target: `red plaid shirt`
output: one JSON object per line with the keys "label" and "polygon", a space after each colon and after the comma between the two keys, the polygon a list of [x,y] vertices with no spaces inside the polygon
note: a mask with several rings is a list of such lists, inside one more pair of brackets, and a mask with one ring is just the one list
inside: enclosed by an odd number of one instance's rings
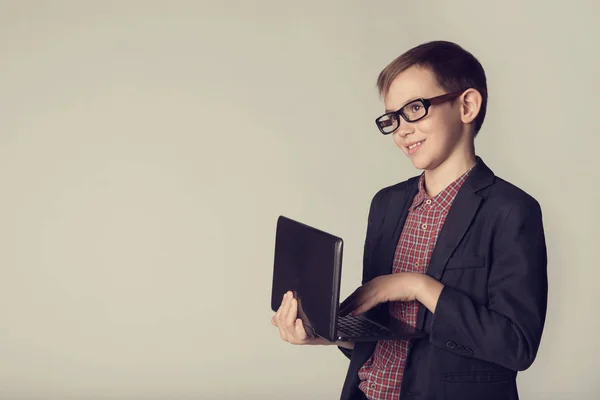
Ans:
{"label": "red plaid shirt", "polygon": [[[418,183],[418,192],[413,200],[401,235],[396,249],[393,264],[393,273],[406,272],[426,273],[433,249],[451,205],[460,188],[468,175],[468,171],[431,199],[427,194],[424,187],[424,175],[422,174]],[[398,400],[400,393],[400,388],[405,364],[410,344],[408,340],[378,342],[370,359],[363,365],[358,374],[361,381],[359,387],[369,400]],[[389,311],[392,316],[412,326],[416,325],[417,310],[420,304],[416,301],[409,302],[389,302]]]}

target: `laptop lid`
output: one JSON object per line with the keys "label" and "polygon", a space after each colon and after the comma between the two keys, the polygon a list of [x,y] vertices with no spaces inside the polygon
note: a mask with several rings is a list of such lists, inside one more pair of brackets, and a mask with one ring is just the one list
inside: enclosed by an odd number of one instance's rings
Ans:
{"label": "laptop lid", "polygon": [[281,215],[277,220],[272,288],[271,305],[272,310],[276,311],[280,305],[284,294],[289,290],[295,292],[299,307],[299,316],[307,327],[311,328],[318,335],[326,338],[331,341],[335,340],[339,302],[341,270],[343,247],[343,240],[336,236]]}

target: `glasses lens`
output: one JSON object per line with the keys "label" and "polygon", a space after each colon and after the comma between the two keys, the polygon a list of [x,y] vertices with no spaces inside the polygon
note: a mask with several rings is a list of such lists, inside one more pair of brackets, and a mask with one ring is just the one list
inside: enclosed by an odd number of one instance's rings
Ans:
{"label": "glasses lens", "polygon": [[398,117],[394,114],[387,114],[382,116],[377,119],[377,124],[379,128],[382,133],[387,134],[391,133],[397,129],[398,125]]}
{"label": "glasses lens", "polygon": [[425,106],[419,99],[408,104],[402,108],[402,113],[408,121],[414,121],[419,119],[425,116],[426,112]]}

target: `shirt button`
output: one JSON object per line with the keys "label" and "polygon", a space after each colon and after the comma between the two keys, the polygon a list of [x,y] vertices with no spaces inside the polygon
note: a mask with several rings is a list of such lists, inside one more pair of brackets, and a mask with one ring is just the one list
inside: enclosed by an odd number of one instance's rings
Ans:
{"label": "shirt button", "polygon": [[427,224],[423,223],[425,224],[422,224],[422,229],[425,230],[427,229]]}
{"label": "shirt button", "polygon": [[429,205],[429,203],[430,205],[432,201],[429,199],[428,200],[427,199],[425,203]]}
{"label": "shirt button", "polygon": [[370,388],[375,389],[377,387],[376,383],[371,383],[370,386]]}

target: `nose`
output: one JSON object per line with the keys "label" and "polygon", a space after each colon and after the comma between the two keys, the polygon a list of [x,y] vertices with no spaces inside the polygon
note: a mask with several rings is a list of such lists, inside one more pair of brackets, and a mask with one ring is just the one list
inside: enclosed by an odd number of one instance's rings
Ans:
{"label": "nose", "polygon": [[413,124],[404,120],[402,120],[399,127],[398,128],[395,133],[397,135],[403,138],[404,138],[408,135],[414,133],[414,128]]}

